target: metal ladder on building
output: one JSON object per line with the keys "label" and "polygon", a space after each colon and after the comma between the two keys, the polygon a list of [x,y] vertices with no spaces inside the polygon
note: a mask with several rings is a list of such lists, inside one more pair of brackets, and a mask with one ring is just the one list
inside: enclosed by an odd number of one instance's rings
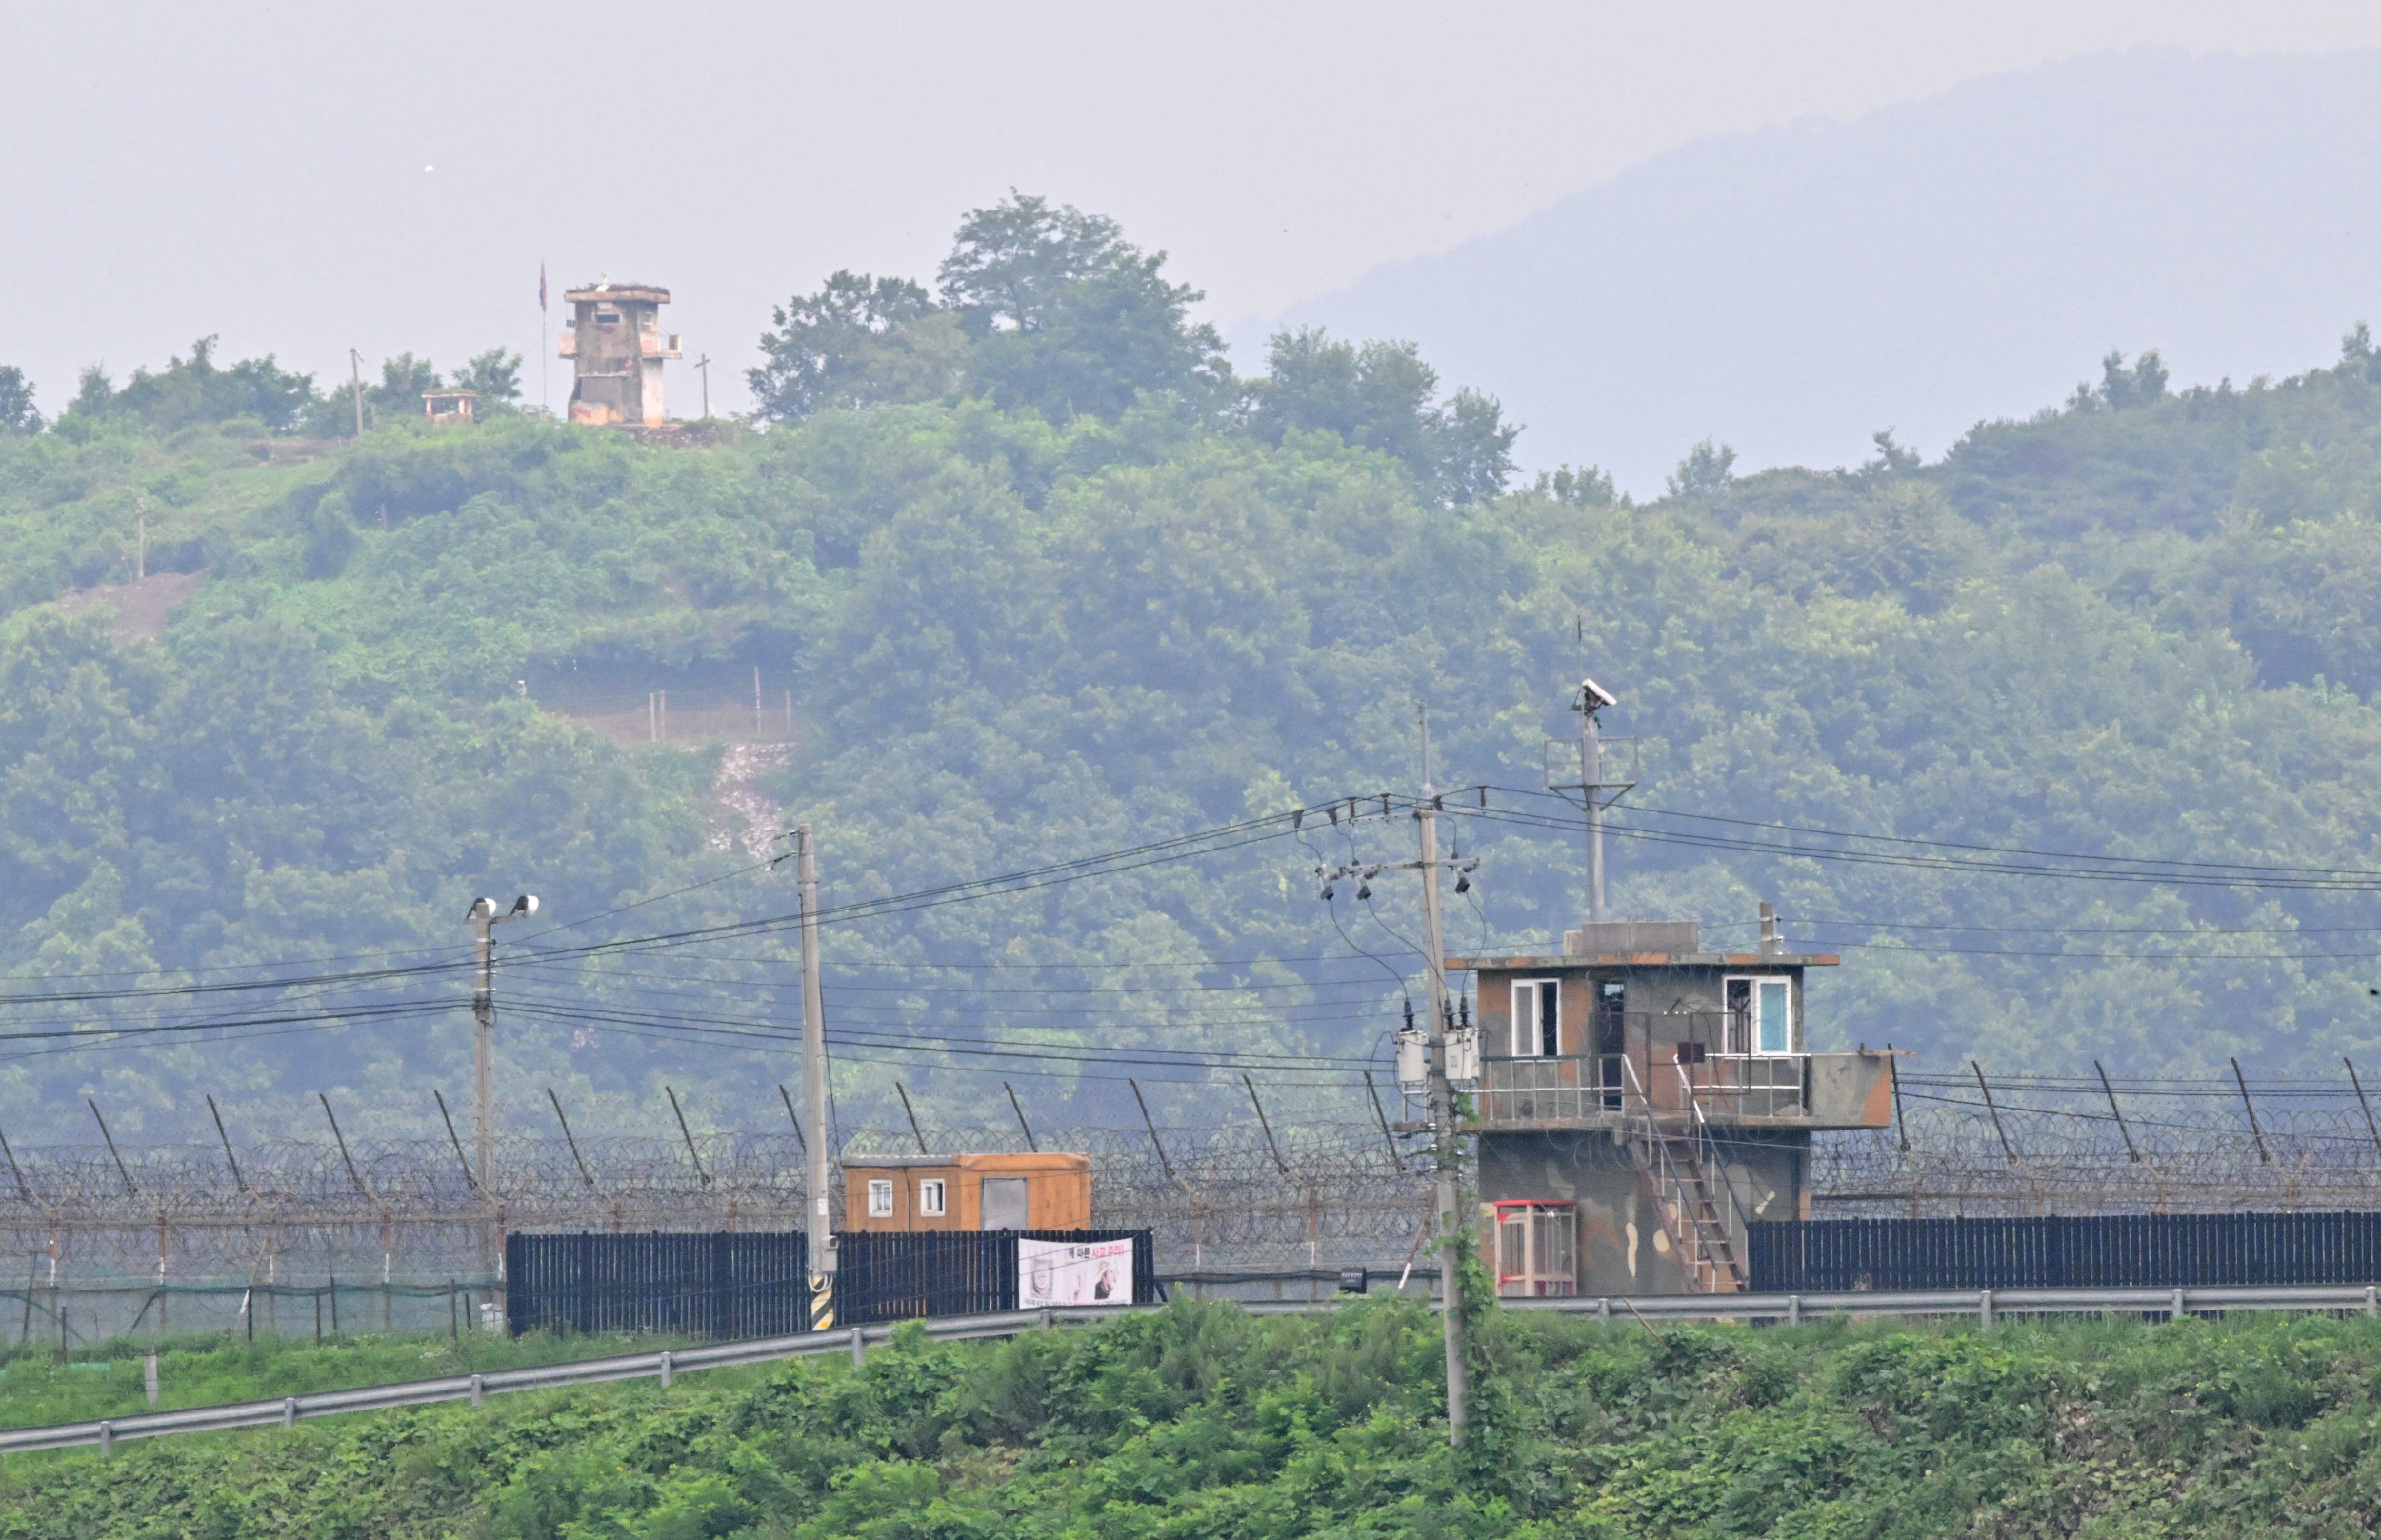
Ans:
{"label": "metal ladder on building", "polygon": [[1634,1105],[1624,1111],[1627,1144],[1635,1164],[1652,1187],[1656,1211],[1680,1258],[1691,1290],[1709,1293],[1740,1291],[1745,1286],[1743,1271],[1735,1256],[1731,1230],[1715,1197],[1702,1154],[1709,1142],[1709,1130],[1682,1070],[1681,1077],[1691,1131],[1668,1130],[1636,1076],[1634,1065],[1622,1057],[1627,1100]]}

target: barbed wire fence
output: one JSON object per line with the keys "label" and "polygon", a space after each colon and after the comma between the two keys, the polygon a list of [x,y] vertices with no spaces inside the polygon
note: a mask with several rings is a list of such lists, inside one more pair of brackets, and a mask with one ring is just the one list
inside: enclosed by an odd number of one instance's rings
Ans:
{"label": "barbed wire fence", "polygon": [[1815,1139],[1811,1172],[1814,1217],[1973,1217],[2047,1214],[2381,1210],[2381,1124],[2360,1082],[2209,1080],[2104,1081],[2094,1077],[1989,1076],[1974,1070],[1969,1077],[1903,1075],[1895,1125],[1888,1129]]}
{"label": "barbed wire fence", "polygon": [[[220,1145],[67,1145],[10,1150],[0,1187],[1,1299],[16,1294],[18,1321],[0,1320],[0,1339],[77,1341],[146,1330],[418,1330],[474,1327],[500,1284],[481,1264],[487,1238],[515,1231],[680,1232],[797,1230],[807,1210],[802,1146],[790,1132],[715,1132],[680,1139],[624,1136],[500,1139],[494,1190],[481,1192],[453,1144],[438,1140],[273,1141],[232,1150]],[[1296,1296],[1330,1291],[1325,1277],[1345,1267],[1397,1270],[1411,1265],[1431,1200],[1426,1178],[1370,1124],[1252,1129],[1186,1128],[1060,1128],[1041,1132],[1040,1146],[1091,1155],[1093,1226],[1153,1230],[1161,1267],[1193,1293],[1253,1284]],[[843,1140],[828,1194],[840,1221],[843,1162],[918,1150],[915,1132],[865,1127]],[[935,1154],[1019,1150],[1013,1130],[952,1126],[925,1132]]]}
{"label": "barbed wire fence", "polygon": [[[499,1140],[495,1190],[480,1192],[454,1143],[436,1139],[279,1140],[250,1145],[58,1145],[9,1150],[0,1181],[1,1289],[1,1340],[61,1345],[137,1331],[457,1330],[480,1325],[501,1282],[481,1267],[487,1236],[515,1231],[674,1232],[785,1230],[801,1227],[807,1204],[802,1146],[791,1130],[661,1136],[510,1137]],[[1814,1136],[1808,1177],[1814,1219],[2255,1210],[2381,1210],[2381,1126],[2362,1093],[2311,1082],[2137,1082],[1904,1074],[1891,1128]],[[1428,1163],[1395,1147],[1376,1121],[1307,1121],[1281,1126],[1081,1127],[1037,1130],[1039,1147],[1091,1156],[1093,1226],[1152,1231],[1162,1271],[1185,1293],[1297,1297],[1330,1293],[1338,1269],[1430,1277]],[[862,1127],[842,1138],[828,1195],[840,1217],[844,1163],[895,1155],[1019,1151],[1018,1130],[1003,1125]]]}

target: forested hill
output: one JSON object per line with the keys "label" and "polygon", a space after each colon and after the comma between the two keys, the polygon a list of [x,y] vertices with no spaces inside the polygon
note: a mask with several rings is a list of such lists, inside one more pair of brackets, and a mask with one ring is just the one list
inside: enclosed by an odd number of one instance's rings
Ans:
{"label": "forested hill", "polygon": [[[763,1127],[789,1070],[793,940],[781,930],[610,958],[556,948],[786,913],[792,900],[767,836],[801,818],[818,828],[829,904],[908,894],[1419,781],[1414,707],[1428,703],[1439,786],[1497,785],[1490,811],[1544,818],[1545,745],[1583,668],[1622,696],[1609,730],[1642,740],[1642,786],[1618,822],[1614,907],[1746,936],[1757,898],[1779,900],[1792,938],[1847,955],[1812,1000],[1817,1033],[2002,1068],[2320,1072],[2374,1039],[2372,901],[2347,870],[2379,870],[2381,367],[2359,330],[2337,362],[2286,381],[2175,390],[2148,355],[2031,421],[1984,424],[1935,464],[1882,440],[1868,466],[1733,477],[1724,448],[1699,447],[1660,502],[1623,501],[1591,470],[1514,483],[1492,399],[1442,391],[1412,348],[1284,336],[1253,381],[1235,376],[1173,284],[1106,224],[1020,199],[971,217],[937,287],[845,275],[772,317],[765,421],[640,440],[501,410],[469,430],[416,426],[427,364],[386,371],[378,425],[356,440],[302,376],[195,351],[0,440],[0,963],[11,979],[0,1126],[80,1139],[86,1091],[133,1138],[209,1133],[201,1090],[252,1124],[333,1093],[367,1130],[413,1129],[469,1081],[464,983],[382,970],[453,960],[472,893],[542,895],[502,978],[507,1096],[529,1117],[553,1085],[601,1128],[663,1129],[669,1083],[699,1126]],[[1293,1117],[1371,1118],[1351,1064],[1377,1052],[1418,959],[1406,888],[1318,902],[1314,864],[1408,853],[1409,822],[1324,823],[1198,860],[843,922],[828,932],[841,1121],[890,1117],[897,1073],[931,1125],[1005,1117],[1004,1078],[1040,1122],[1125,1122],[1131,1071],[1169,1117],[1255,1076]],[[1455,948],[1544,944],[1581,910],[1578,834],[1472,810],[1455,831],[1483,863],[1451,924]],[[136,991],[331,972],[374,975],[202,998]],[[2147,882],[2075,856],[2190,862]],[[1716,819],[1942,843],[1870,844]],[[506,359],[470,366],[500,406]]]}

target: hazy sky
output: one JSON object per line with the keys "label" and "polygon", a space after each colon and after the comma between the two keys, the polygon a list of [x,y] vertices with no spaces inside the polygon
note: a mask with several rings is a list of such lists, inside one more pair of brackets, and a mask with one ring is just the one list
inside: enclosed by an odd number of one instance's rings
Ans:
{"label": "hazy sky", "polygon": [[[119,376],[214,331],[232,356],[270,350],[296,368],[341,374],[350,344],[371,360],[406,349],[450,363],[498,341],[535,355],[540,257],[559,289],[605,273],[670,285],[674,328],[715,358],[713,406],[733,407],[769,304],[844,267],[929,276],[961,210],[1018,187],[1111,214],[1209,294],[1208,313],[1228,325],[1347,283],[1370,268],[1487,233],[1664,150],[1728,130],[1917,99],[1975,76],[2140,43],[2238,51],[2325,51],[2381,44],[2381,5],[2028,0],[1977,4],[1294,5],[514,5],[416,0],[390,7],[0,3],[0,270],[11,314],[0,360],[28,368],[53,411],[84,362],[102,358]],[[672,380],[673,407],[693,409],[691,373]]]}

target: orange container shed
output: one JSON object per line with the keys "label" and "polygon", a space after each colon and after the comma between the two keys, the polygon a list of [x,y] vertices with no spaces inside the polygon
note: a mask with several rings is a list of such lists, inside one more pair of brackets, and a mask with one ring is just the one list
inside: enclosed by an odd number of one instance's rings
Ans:
{"label": "orange container shed", "polygon": [[1014,1230],[1077,1230],[1091,1228],[1090,1157],[1083,1153],[1021,1153],[848,1158],[845,1165],[846,1203],[843,1230],[870,1232],[926,1232]]}

